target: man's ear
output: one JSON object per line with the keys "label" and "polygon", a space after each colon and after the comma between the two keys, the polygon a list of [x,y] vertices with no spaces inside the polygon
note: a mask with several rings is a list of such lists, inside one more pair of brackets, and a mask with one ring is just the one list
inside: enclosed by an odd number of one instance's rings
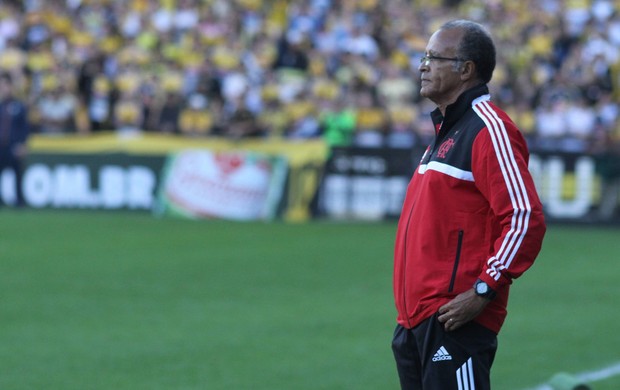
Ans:
{"label": "man's ear", "polygon": [[475,63],[472,61],[465,61],[462,65],[460,70],[461,80],[464,81],[468,81],[473,79],[477,77],[477,72]]}

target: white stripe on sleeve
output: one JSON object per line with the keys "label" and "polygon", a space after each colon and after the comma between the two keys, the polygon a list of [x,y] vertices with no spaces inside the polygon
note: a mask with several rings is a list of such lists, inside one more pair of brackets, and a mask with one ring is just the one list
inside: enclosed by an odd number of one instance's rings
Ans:
{"label": "white stripe on sleeve", "polygon": [[484,122],[489,133],[511,202],[514,212],[512,217],[510,229],[506,235],[496,255],[489,260],[489,268],[488,272],[495,280],[499,279],[501,270],[509,267],[515,256],[527,232],[531,210],[531,206],[522,177],[515,158],[505,126],[497,114],[487,101],[482,101],[472,107]]}

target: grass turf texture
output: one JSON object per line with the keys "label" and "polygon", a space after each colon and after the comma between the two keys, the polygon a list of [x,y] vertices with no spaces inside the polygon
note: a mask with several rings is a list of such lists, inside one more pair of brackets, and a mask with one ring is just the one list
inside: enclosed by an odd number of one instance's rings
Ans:
{"label": "grass turf texture", "polygon": [[[390,346],[395,314],[391,294],[392,243],[395,227],[393,223],[339,223],[317,222],[299,225],[156,219],[148,215],[129,213],[69,212],[4,209],[0,214],[0,389],[394,389],[398,387]],[[543,382],[559,371],[576,372],[595,369],[620,360],[618,325],[620,230],[551,226],[539,261],[513,288],[509,316],[499,340],[500,346],[493,372],[494,389],[520,389]],[[620,377],[594,383],[596,389],[620,389]]]}

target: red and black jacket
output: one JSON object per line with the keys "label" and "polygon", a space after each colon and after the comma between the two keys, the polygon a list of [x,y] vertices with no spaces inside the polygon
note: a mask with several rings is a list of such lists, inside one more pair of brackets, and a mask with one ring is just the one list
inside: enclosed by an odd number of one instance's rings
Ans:
{"label": "red and black jacket", "polygon": [[455,103],[447,107],[444,118],[437,108],[431,115],[437,131],[435,141],[427,149],[408,187],[399,222],[395,242],[393,286],[399,324],[407,328],[412,328],[438,311],[440,307],[461,293],[471,288],[479,277],[498,293],[475,320],[495,332],[499,332],[505,318],[510,283],[531,266],[540,250],[546,228],[541,204],[528,169],[528,150],[523,136],[508,116],[491,102],[486,85],[480,85],[463,93]]}

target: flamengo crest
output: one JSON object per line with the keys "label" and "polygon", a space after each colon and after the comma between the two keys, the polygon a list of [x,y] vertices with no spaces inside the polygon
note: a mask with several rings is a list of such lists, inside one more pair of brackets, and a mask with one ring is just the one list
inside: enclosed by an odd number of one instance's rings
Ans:
{"label": "flamengo crest", "polygon": [[437,155],[440,158],[445,158],[448,151],[452,148],[455,143],[455,141],[451,138],[448,139],[442,143],[438,150]]}

